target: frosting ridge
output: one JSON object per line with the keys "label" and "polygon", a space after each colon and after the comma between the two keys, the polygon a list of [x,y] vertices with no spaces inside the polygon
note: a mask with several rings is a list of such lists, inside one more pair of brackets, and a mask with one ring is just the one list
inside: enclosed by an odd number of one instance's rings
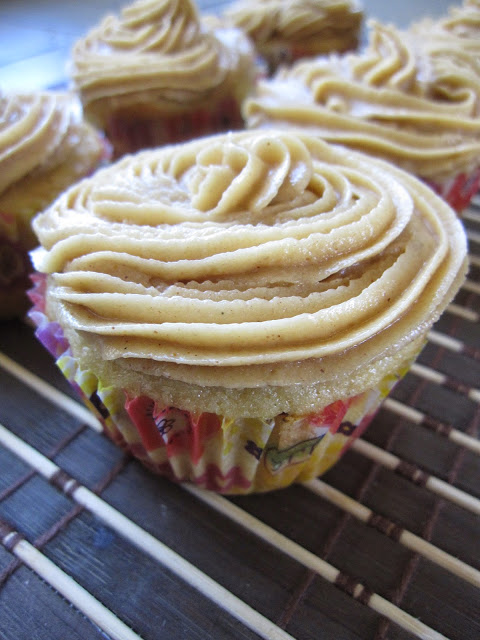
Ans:
{"label": "frosting ridge", "polygon": [[34,227],[44,249],[35,255],[36,269],[50,274],[48,300],[68,332],[78,333],[107,361],[163,378],[214,386],[263,387],[267,378],[287,387],[297,377],[299,363],[306,364],[306,378],[312,381],[322,375],[337,378],[391,357],[391,349],[400,343],[417,345],[427,327],[442,310],[463,273],[466,252],[464,234],[452,211],[416,179],[377,160],[331,146],[302,133],[278,130],[229,134],[130,156],[73,187],[35,220]]}
{"label": "frosting ridge", "polygon": [[245,67],[244,58],[251,56],[251,50],[237,38],[226,38],[224,32],[218,34],[201,26],[197,11],[191,0],[139,0],[124,9],[119,16],[109,15],[74,46],[72,54],[72,73],[74,81],[81,93],[82,101],[87,109],[106,97],[120,108],[136,102],[147,102],[145,97],[155,95],[156,104],[180,106],[205,101],[231,81],[232,74]]}
{"label": "frosting ridge", "polygon": [[390,26],[372,23],[369,45],[364,53],[310,60],[298,63],[289,70],[281,70],[273,80],[260,82],[257,95],[245,101],[244,111],[250,126],[291,125],[309,128],[318,133],[326,140],[366,151],[392,161],[422,177],[428,178],[448,176],[477,167],[480,151],[480,123],[478,82],[468,65],[456,65],[454,57],[442,58],[442,70],[417,39]]}

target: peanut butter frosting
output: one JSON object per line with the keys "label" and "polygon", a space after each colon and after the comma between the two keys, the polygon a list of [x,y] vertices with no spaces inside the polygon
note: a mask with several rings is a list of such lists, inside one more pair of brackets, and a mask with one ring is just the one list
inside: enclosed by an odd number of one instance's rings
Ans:
{"label": "peanut butter frosting", "polygon": [[155,104],[155,108],[169,111],[203,104],[222,95],[222,91],[239,92],[244,98],[246,85],[250,83],[251,75],[252,48],[247,38],[237,31],[225,29],[215,32],[202,26],[196,8],[191,0],[140,0],[123,9],[120,16],[107,15],[100,24],[75,44],[72,54],[72,76],[87,112],[97,111],[101,117],[104,100],[109,100],[108,109],[119,109],[138,104]]}
{"label": "peanut butter frosting", "polygon": [[83,121],[81,106],[78,99],[67,93],[44,92],[32,94],[0,94],[0,211],[13,214],[33,214],[47,206],[65,188],[88,173],[96,164],[102,153],[102,144],[95,130]]}
{"label": "peanut butter frosting", "polygon": [[452,49],[456,48],[464,52],[468,52],[477,56],[480,54],[480,0],[465,0],[462,6],[452,6],[447,15],[436,20],[432,19],[424,19],[412,25],[411,30],[429,41],[434,40],[443,40],[445,45],[449,45]]}
{"label": "peanut butter frosting", "polygon": [[47,308],[50,317],[59,320],[77,357],[98,375],[126,388],[128,393],[146,395],[180,408],[238,415],[273,416],[283,411],[305,412],[373,387],[388,372],[395,371],[420,350],[427,331],[457,290],[465,272],[466,244],[462,226],[450,208],[418,180],[376,159],[331,145],[298,132],[269,130],[226,134],[130,156],[72,187],[33,223],[42,246],[34,255],[35,268],[48,274]]}
{"label": "peanut butter frosting", "polygon": [[425,19],[413,25],[410,30],[416,39],[423,53],[429,61],[431,67],[430,72],[439,86],[446,92],[453,94],[453,100],[458,100],[458,95],[464,91],[464,100],[468,97],[467,92],[474,93],[477,100],[480,95],[480,0],[468,0],[460,7],[452,7],[447,15],[439,20]]}
{"label": "peanut butter frosting", "polygon": [[244,113],[251,127],[293,125],[308,128],[330,142],[339,143],[391,161],[421,177],[432,180],[442,180],[462,172],[468,172],[478,167],[480,155],[479,77],[473,72],[470,55],[462,66],[454,56],[432,58],[424,45],[410,33],[401,32],[393,27],[372,22],[368,48],[363,53],[329,57],[299,62],[290,69],[282,69],[272,80],[259,83],[257,95],[244,102]]}
{"label": "peanut butter frosting", "polygon": [[257,45],[276,39],[303,44],[315,38],[317,48],[327,51],[332,50],[340,50],[356,41],[362,18],[362,12],[358,3],[347,0],[300,0],[296,2],[289,0],[240,0],[225,11],[225,17],[247,33]]}

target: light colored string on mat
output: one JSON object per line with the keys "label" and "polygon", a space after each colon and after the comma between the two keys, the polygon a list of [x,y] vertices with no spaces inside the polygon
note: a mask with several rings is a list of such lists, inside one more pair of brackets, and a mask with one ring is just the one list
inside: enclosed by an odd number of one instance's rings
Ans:
{"label": "light colored string on mat", "polygon": [[480,243],[480,232],[474,231],[469,229],[465,229],[467,237],[471,242]]}
{"label": "light colored string on mat", "polygon": [[61,569],[14,530],[10,530],[0,541],[5,547],[46,582],[57,591],[108,635],[112,640],[143,640],[110,610],[93,596],[69,575]]}
{"label": "light colored string on mat", "polygon": [[[226,610],[262,637],[269,640],[286,640],[292,637],[213,580],[99,497],[68,475],[58,466],[0,424],[0,443],[25,462],[53,484],[123,537],[158,561]],[[249,514],[218,494],[204,491],[190,485],[183,485],[184,489],[236,523],[247,529],[258,537],[316,573],[325,580],[339,586],[349,580],[341,571],[269,526]],[[439,633],[379,595],[370,591],[360,583],[350,581],[347,593],[422,640],[445,640],[445,636]]]}
{"label": "light colored string on mat", "polygon": [[461,383],[443,373],[419,363],[413,363],[409,371],[428,381],[441,386],[445,386],[475,402],[480,403],[480,390]]}
{"label": "light colored string on mat", "polygon": [[[474,437],[450,426],[434,421],[434,431],[439,434],[444,436],[456,444],[462,446],[480,456],[480,441]],[[382,407],[399,416],[406,419],[416,425],[427,426],[431,420],[422,412],[415,408],[405,404],[393,398],[387,397],[384,401]]]}
{"label": "light colored string on mat", "polygon": [[0,424],[0,444],[6,448],[29,465],[56,487],[61,490],[136,547],[149,555],[230,614],[265,640],[294,640],[292,636],[265,617],[168,547],[94,493],[80,484],[49,459]]}
{"label": "light colored string on mat", "polygon": [[[317,479],[302,484],[307,489],[363,522],[375,528],[398,542],[412,551],[419,554],[452,573],[480,589],[480,571],[457,558],[449,554],[427,541],[397,524],[380,516],[369,508],[321,480]],[[375,524],[377,518],[379,526]]]}
{"label": "light colored string on mat", "polygon": [[455,303],[450,303],[445,310],[445,313],[449,313],[456,316],[461,318],[469,322],[475,323],[479,322],[480,318],[480,314],[473,310],[462,306]]}
{"label": "light colored string on mat", "polygon": [[424,471],[418,466],[407,463],[397,456],[378,447],[360,438],[354,441],[351,447],[353,450],[386,468],[399,474],[415,484],[422,486],[443,498],[477,515],[480,515],[480,500],[475,497],[436,477]]}
{"label": "light colored string on mat", "polygon": [[480,225],[480,214],[474,211],[470,210],[467,209],[462,212],[462,219],[467,220],[474,223],[479,223]]}

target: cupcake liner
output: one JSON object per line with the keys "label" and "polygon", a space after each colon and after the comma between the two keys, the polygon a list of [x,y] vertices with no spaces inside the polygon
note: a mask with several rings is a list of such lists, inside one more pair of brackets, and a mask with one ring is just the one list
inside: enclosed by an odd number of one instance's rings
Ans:
{"label": "cupcake liner", "polygon": [[244,128],[244,124],[238,101],[231,96],[222,100],[216,105],[174,115],[145,118],[137,117],[131,117],[121,114],[113,114],[109,119],[106,126],[106,134],[113,146],[115,157],[145,149],[184,141],[214,133]]}
{"label": "cupcake liner", "polygon": [[190,482],[206,489],[226,494],[239,494],[268,491],[311,479],[327,471],[365,430],[387,395],[408,370],[410,363],[383,378],[378,385],[350,398],[339,399],[317,412],[301,415],[281,414],[269,419],[220,416],[212,413],[197,414],[171,406],[162,406],[147,396],[132,397],[124,390],[99,379],[90,371],[82,368],[72,354],[59,323],[48,321],[44,309],[44,276],[36,273],[33,277],[34,287],[29,294],[34,304],[30,316],[37,327],[36,336],[56,359],[56,363],[66,378],[77,391],[84,402],[102,423],[104,431],[116,444],[129,451],[148,468],[177,482]]}
{"label": "cupcake liner", "polygon": [[20,235],[16,215],[0,212],[0,318],[10,317],[24,312],[28,306],[28,300],[26,296],[26,291],[29,285],[29,275],[32,269],[28,253],[28,249]]}
{"label": "cupcake liner", "polygon": [[480,188],[480,166],[469,173],[461,173],[452,178],[442,181],[437,181],[425,180],[433,189],[440,196],[460,215],[463,210],[468,206],[473,198]]}

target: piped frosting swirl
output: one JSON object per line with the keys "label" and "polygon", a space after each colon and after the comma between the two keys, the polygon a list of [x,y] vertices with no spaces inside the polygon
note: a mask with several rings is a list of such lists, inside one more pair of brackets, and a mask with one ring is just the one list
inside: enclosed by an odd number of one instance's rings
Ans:
{"label": "piped frosting swirl", "polygon": [[77,100],[66,94],[46,93],[9,95],[0,93],[0,194],[13,184],[38,168],[46,169],[59,163],[67,151],[77,142],[82,123],[81,107]]}
{"label": "piped frosting swirl", "polygon": [[[294,3],[289,0],[240,0],[226,10],[225,17],[247,33],[257,44],[267,42],[272,39],[282,39],[286,41],[302,43],[313,38],[324,38],[330,41],[330,51],[332,43],[339,46],[332,49],[341,48],[341,44],[351,46],[355,39],[361,23],[362,13],[357,3],[350,0],[301,0]],[[320,41],[317,46],[322,46]]]}
{"label": "piped frosting swirl", "polygon": [[238,72],[245,75],[246,69],[245,60],[251,58],[251,49],[246,39],[226,35],[226,30],[217,34],[201,26],[197,11],[191,0],[138,0],[133,4],[124,8],[119,16],[109,15],[83,38],[76,43],[72,53],[72,73],[73,79],[82,96],[82,101],[87,111],[99,101],[109,98],[118,108],[153,100],[159,106],[165,109],[168,105],[178,108],[182,106],[203,103],[227,84],[232,89],[229,84]]}
{"label": "piped frosting swirl", "polygon": [[295,388],[302,382],[318,397],[319,379],[328,398],[334,380],[339,394],[357,371],[361,385],[382,372],[401,347],[414,349],[451,297],[463,275],[466,251],[464,234],[453,212],[419,181],[383,163],[293,132],[252,131],[215,137],[130,156],[73,187],[35,221],[34,226],[43,248],[34,258],[37,269],[49,274],[48,303],[74,345],[88,345],[102,360],[129,375],[135,372],[157,381],[152,393],[167,387],[170,381],[198,385],[199,397],[207,387],[239,389],[273,386]]}
{"label": "piped frosting swirl", "polygon": [[369,45],[364,53],[305,61],[279,72],[273,80],[260,82],[256,96],[246,101],[244,111],[250,126],[266,126],[293,125],[313,130],[329,141],[346,145],[392,161],[420,176],[430,179],[441,179],[477,168],[480,155],[480,108],[478,79],[468,65],[457,65],[454,57],[442,58],[441,68],[414,37],[389,26],[372,23]]}

